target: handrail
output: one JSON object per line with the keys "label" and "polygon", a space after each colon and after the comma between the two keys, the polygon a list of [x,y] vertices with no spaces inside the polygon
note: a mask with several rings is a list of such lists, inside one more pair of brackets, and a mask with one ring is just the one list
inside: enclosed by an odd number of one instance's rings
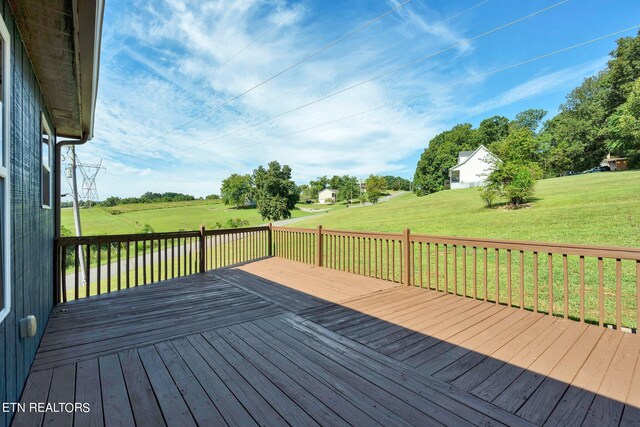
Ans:
{"label": "handrail", "polygon": [[[423,287],[434,290],[585,322],[637,329],[640,316],[640,248],[445,236],[413,234],[407,229],[400,233],[353,231],[317,228],[282,227],[269,225],[234,229],[188,231],[104,236],[64,237],[56,239],[56,261],[58,273],[56,278],[55,297],[58,302],[81,298],[214,269],[271,256],[284,258],[406,285]],[[86,277],[80,277],[79,251],[84,253]]]}
{"label": "handrail", "polygon": [[520,308],[575,320],[613,326],[618,329],[626,328],[637,329],[640,316],[640,248],[462,237],[419,234],[411,234],[408,229],[401,233],[371,232],[324,229],[320,226],[316,229],[285,227],[273,227],[276,256],[408,285],[424,287],[434,290]]}
{"label": "handrail", "polygon": [[[188,231],[72,237],[60,237],[55,240],[56,274],[54,288],[54,297],[56,302],[63,302],[85,298],[191,274],[200,273],[216,268],[220,268],[269,256],[271,247],[270,240],[271,230],[269,225],[245,228],[206,230],[203,226],[197,231]],[[80,258],[84,258],[84,265],[80,265]]]}

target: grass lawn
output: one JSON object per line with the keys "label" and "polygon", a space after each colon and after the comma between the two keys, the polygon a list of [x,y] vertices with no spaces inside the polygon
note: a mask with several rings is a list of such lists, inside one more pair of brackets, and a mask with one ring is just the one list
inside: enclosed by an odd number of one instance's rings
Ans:
{"label": "grass lawn", "polygon": [[[202,200],[198,201],[167,203],[122,205],[111,208],[94,207],[80,210],[83,235],[105,235],[138,233],[145,224],[149,225],[157,232],[164,232],[184,230],[197,230],[202,224],[207,228],[213,228],[217,222],[225,227],[228,219],[240,219],[248,221],[249,226],[265,224],[255,208],[249,209],[239,209],[228,206],[219,201]],[[74,230],[73,213],[71,208],[64,208],[62,212],[62,225],[70,230]],[[297,209],[292,212],[292,217],[308,216],[314,214]]]}
{"label": "grass lawn", "polygon": [[398,232],[410,227],[412,233],[523,240],[622,246],[640,246],[640,170],[611,173],[602,173],[556,178],[538,181],[536,188],[536,199],[530,208],[515,210],[496,208],[485,208],[478,189],[469,189],[444,191],[423,197],[407,194],[375,206],[361,207],[357,209],[343,209],[296,223],[295,227],[314,227],[321,223],[326,228],[356,230]]}

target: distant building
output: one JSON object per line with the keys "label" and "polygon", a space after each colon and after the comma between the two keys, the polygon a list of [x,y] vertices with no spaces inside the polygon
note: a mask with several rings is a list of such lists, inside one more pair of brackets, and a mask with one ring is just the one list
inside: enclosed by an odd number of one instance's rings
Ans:
{"label": "distant building", "polygon": [[457,165],[449,169],[450,189],[457,189],[483,186],[488,176],[491,172],[496,162],[501,161],[497,157],[490,152],[483,144],[478,149],[471,151],[465,151],[459,152]]}
{"label": "distant building", "polygon": [[601,161],[600,166],[609,166],[612,171],[628,170],[627,158],[617,157],[613,157],[609,153],[606,158]]}
{"label": "distant building", "polygon": [[338,191],[334,189],[325,189],[321,191],[320,190],[318,197],[318,202],[322,204],[329,203],[335,203],[337,199],[337,193]]}

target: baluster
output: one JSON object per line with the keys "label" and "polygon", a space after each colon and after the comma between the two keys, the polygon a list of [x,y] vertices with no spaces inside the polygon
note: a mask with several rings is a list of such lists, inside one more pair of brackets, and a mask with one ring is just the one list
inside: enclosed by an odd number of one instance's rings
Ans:
{"label": "baluster", "polygon": [[79,300],[79,244],[75,244],[77,245],[74,245],[74,277],[75,278],[74,285],[74,292],[75,300]]}
{"label": "baluster", "polygon": [[[148,242],[150,242],[150,251],[149,255],[150,263],[150,283],[154,283],[154,256],[154,240],[152,239]],[[146,242],[145,245],[146,247]]]}
{"label": "baluster", "polygon": [[87,244],[86,247],[85,271],[86,275],[85,292],[85,297],[89,297],[90,295],[90,285],[91,283],[90,278],[91,256],[90,244]]}
{"label": "baluster", "polygon": [[554,303],[553,296],[553,261],[552,254],[548,252],[548,297],[549,315],[553,317],[553,308],[554,310],[553,301]]}
{"label": "baluster", "polygon": [[419,269],[420,283],[420,287],[423,288],[424,287],[423,272],[423,251],[422,242],[419,242],[418,246],[419,250]]}
{"label": "baluster", "polygon": [[98,244],[97,247],[96,261],[97,267],[96,273],[97,281],[97,294],[100,295],[101,293],[101,244]]}
{"label": "baluster", "polygon": [[564,318],[568,320],[569,314],[569,297],[568,274],[568,263],[567,254],[563,254],[563,273],[564,295]]}
{"label": "baluster", "polygon": [[107,292],[111,293],[111,244],[109,244],[111,243],[107,244]]}
{"label": "baluster", "polygon": [[500,296],[500,271],[499,266],[499,249],[496,248],[494,249],[495,263],[495,304],[499,306]]}
{"label": "baluster", "polygon": [[512,255],[511,250],[507,250],[507,294],[508,292],[507,301],[508,307],[512,307]]}
{"label": "baluster", "polygon": [[484,287],[484,302],[488,301],[488,248],[484,247],[483,250],[483,255],[484,275],[484,279],[483,283]]}
{"label": "baluster", "polygon": [[473,298],[477,300],[477,247],[474,246],[473,249],[473,272],[472,270],[473,282],[474,286],[473,287]]}
{"label": "baluster", "polygon": [[525,301],[524,278],[524,252],[520,250],[520,310],[524,310]]}
{"label": "baluster", "polygon": [[616,330],[620,330],[622,326],[621,315],[621,259],[616,259]]}
{"label": "baluster", "polygon": [[448,271],[448,245],[444,243],[444,258],[443,262],[444,272],[444,282],[445,280],[444,287],[444,293],[449,293]]}
{"label": "baluster", "polygon": [[439,279],[439,253],[440,251],[439,244],[435,243],[435,270],[436,282],[435,289],[440,292]]}
{"label": "baluster", "polygon": [[468,297],[467,288],[467,247],[463,245],[463,284],[464,298]]}
{"label": "baluster", "polygon": [[143,239],[142,242],[142,255],[143,273],[142,271],[143,279],[143,284],[147,285],[147,272],[146,263],[147,265],[146,249],[147,241]]}
{"label": "baluster", "polygon": [[603,258],[598,256],[598,262],[599,284],[599,290],[598,294],[599,304],[599,325],[604,327],[604,281],[603,262]]}
{"label": "baluster", "polygon": [[458,295],[457,276],[457,245],[453,245],[453,279],[454,295]]}
{"label": "baluster", "polygon": [[539,270],[538,261],[538,252],[534,252],[533,255],[533,262],[534,284],[534,289],[533,294],[534,302],[533,300],[534,306],[534,312],[539,312],[538,307],[538,274]]}

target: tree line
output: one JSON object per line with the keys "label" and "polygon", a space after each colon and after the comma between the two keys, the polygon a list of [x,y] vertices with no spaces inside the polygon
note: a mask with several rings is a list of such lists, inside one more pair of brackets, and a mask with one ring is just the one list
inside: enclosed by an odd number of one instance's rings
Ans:
{"label": "tree line", "polygon": [[193,195],[171,192],[159,193],[147,192],[138,197],[127,197],[123,198],[112,196],[99,203],[100,206],[107,207],[111,207],[119,205],[128,204],[156,203],[163,202],[171,202],[192,201],[197,199]]}
{"label": "tree line", "polygon": [[366,201],[376,203],[380,196],[386,191],[398,191],[403,190],[408,192],[411,188],[411,182],[407,179],[401,177],[388,175],[387,176],[371,175],[362,183],[362,187],[367,190],[362,192],[360,182],[357,177],[347,175],[341,176],[335,175],[330,178],[326,176],[319,177],[311,181],[307,184],[303,184],[299,186],[301,194],[301,201],[313,203],[317,202],[321,191],[325,189],[337,189],[336,202],[351,202],[355,200]]}
{"label": "tree line", "polygon": [[638,167],[640,163],[640,36],[618,39],[606,67],[594,76],[585,79],[582,84],[568,94],[557,115],[547,121],[543,121],[547,114],[545,110],[532,109],[521,112],[512,120],[502,116],[493,116],[482,121],[476,129],[469,123],[460,124],[434,137],[422,154],[414,174],[414,192],[419,195],[426,195],[444,189],[449,169],[457,164],[458,151],[475,150],[483,144],[502,161],[489,184],[494,184],[483,196],[489,205],[495,197],[505,197],[516,204],[531,196],[532,190],[522,191],[523,198],[509,196],[507,187],[523,187],[526,182],[545,177],[553,177],[572,171],[581,171],[598,165],[608,153],[628,158],[629,167]]}

